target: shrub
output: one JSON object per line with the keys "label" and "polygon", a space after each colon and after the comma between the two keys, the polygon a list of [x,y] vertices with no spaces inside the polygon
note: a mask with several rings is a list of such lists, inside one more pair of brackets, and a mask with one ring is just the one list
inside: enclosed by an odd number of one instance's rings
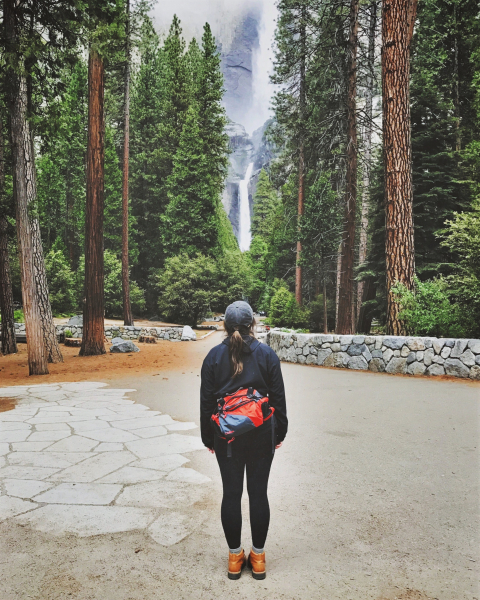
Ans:
{"label": "shrub", "polygon": [[72,333],[69,329],[65,329],[67,330],[64,330],[64,334],[65,338],[71,338],[73,337]]}
{"label": "shrub", "polygon": [[61,240],[57,239],[45,257],[45,265],[49,289],[50,300],[53,314],[57,315],[60,313],[71,313],[75,308],[76,303],[75,284],[75,276],[65,256]]}
{"label": "shrub", "polygon": [[287,289],[286,284],[282,283],[275,292],[270,303],[270,308],[268,316],[268,323],[275,327],[304,328],[308,323],[308,310],[297,305],[294,294]]}
{"label": "shrub", "polygon": [[423,282],[416,278],[414,290],[409,290],[402,284],[398,284],[392,289],[401,308],[399,318],[404,321],[408,332],[413,335],[443,337],[464,337],[468,328],[468,324],[465,319],[465,315],[461,311],[460,306],[450,301],[447,284],[444,278],[440,277],[435,279]]}

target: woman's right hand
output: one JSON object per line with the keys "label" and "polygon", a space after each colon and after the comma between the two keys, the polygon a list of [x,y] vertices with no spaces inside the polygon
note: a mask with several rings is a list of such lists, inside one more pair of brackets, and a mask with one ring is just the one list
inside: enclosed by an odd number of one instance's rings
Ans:
{"label": "woman's right hand", "polygon": [[275,449],[279,449],[282,445],[283,442],[280,443],[275,446]]}
{"label": "woman's right hand", "polygon": [[215,450],[210,448],[207,448],[208,450],[211,454],[215,454]]}

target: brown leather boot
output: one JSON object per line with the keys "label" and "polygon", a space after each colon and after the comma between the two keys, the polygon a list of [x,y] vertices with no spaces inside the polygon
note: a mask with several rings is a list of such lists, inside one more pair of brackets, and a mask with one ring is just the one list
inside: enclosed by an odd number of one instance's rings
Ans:
{"label": "brown leather boot", "polygon": [[229,553],[228,574],[228,578],[233,580],[240,579],[242,571],[246,564],[246,559],[245,554],[243,548],[240,553],[237,554]]}
{"label": "brown leather boot", "polygon": [[254,579],[258,580],[262,580],[266,578],[266,567],[265,552],[258,554],[251,550],[248,559],[248,566],[252,568],[252,575]]}

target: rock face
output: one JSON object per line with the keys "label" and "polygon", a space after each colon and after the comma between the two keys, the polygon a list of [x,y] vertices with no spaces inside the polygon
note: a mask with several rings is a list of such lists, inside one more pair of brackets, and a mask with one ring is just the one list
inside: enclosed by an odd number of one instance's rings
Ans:
{"label": "rock face", "polygon": [[83,326],[83,315],[77,315],[70,318],[67,324],[69,326]]}
{"label": "rock face", "polygon": [[[480,340],[440,340],[429,338],[366,336],[307,334],[286,333],[273,328],[266,336],[266,341],[283,361],[357,370],[368,370],[372,372],[386,372],[392,374],[439,376],[445,375],[480,380]],[[447,357],[453,349],[458,358]]]}
{"label": "rock face", "polygon": [[128,340],[122,340],[122,341],[111,346],[110,351],[112,353],[124,353],[139,352],[140,350],[132,341]]}
{"label": "rock face", "polygon": [[196,341],[197,338],[195,333],[191,327],[187,325],[183,327],[181,338],[181,341]]}

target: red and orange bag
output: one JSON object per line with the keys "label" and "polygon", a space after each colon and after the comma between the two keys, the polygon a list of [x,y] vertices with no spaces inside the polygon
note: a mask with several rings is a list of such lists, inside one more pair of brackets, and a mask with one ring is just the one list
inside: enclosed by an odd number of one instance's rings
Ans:
{"label": "red and orange bag", "polygon": [[272,454],[275,449],[275,426],[274,413],[275,409],[269,405],[269,398],[261,394],[252,388],[238,390],[233,394],[218,399],[218,412],[211,417],[215,430],[220,437],[228,441],[228,447],[227,456],[231,457],[231,444],[237,436],[252,430],[262,425],[268,420],[272,419]]}

